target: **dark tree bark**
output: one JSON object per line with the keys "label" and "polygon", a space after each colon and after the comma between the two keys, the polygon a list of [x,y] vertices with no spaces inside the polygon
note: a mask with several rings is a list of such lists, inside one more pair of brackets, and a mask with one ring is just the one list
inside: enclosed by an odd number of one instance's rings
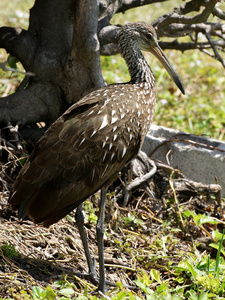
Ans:
{"label": "dark tree bark", "polygon": [[[27,124],[34,124],[41,121],[50,124],[69,106],[77,101],[87,93],[104,85],[104,81],[102,77],[100,63],[100,43],[102,54],[107,55],[118,53],[118,48],[116,42],[116,33],[119,27],[111,25],[110,21],[113,15],[119,12],[124,12],[131,8],[158,2],[164,2],[169,0],[101,0],[99,6],[97,0],[36,0],[30,12],[29,29],[25,30],[6,27],[0,27],[0,47],[6,49],[6,51],[20,60],[27,74],[17,91],[12,95],[0,99],[0,125],[5,126],[10,124],[22,127]],[[198,49],[218,60],[225,66],[224,61],[217,50],[225,50],[225,32],[223,23],[207,23],[209,16],[215,16],[221,20],[225,20],[225,14],[217,6],[218,0],[193,0],[189,1],[185,0],[183,4],[152,22],[160,37],[166,36],[172,38],[171,42],[161,42],[162,48],[176,49],[183,51],[191,49]],[[182,37],[187,35],[191,38],[189,42],[182,42]],[[205,36],[205,41],[199,40],[198,35],[201,31]],[[191,12],[197,12],[191,17],[186,15]]]}
{"label": "dark tree bark", "polygon": [[99,43],[97,37],[98,15],[98,10],[97,1],[85,0],[76,1],[74,0],[37,0],[30,12],[29,27],[27,31],[4,27],[0,28],[0,47],[4,48],[12,55],[16,56],[21,62],[27,72],[35,74],[32,76],[27,76],[17,91],[12,95],[1,99],[0,104],[0,123],[5,124],[10,123],[14,124],[18,123],[21,125],[30,124],[42,121],[49,123],[53,122],[65,109],[91,90],[101,87],[104,83],[101,72],[99,54]]}

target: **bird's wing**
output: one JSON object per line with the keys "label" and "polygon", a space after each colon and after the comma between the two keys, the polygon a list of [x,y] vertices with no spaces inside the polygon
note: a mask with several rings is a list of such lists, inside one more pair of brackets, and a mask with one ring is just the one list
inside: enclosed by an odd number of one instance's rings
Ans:
{"label": "bird's wing", "polygon": [[[92,93],[82,99],[63,114],[47,131],[37,144],[33,152],[23,168],[13,188],[10,203],[13,208],[20,208],[20,214],[22,218],[26,214],[36,222],[42,222],[54,215],[57,220],[63,217],[68,208],[74,208],[104,185],[108,185],[123,167],[137,152],[139,148],[141,140],[139,129],[135,124],[136,120],[128,112],[128,99],[121,99],[122,92],[119,84],[117,89],[113,88],[114,91],[112,96],[110,88],[103,88]],[[128,97],[129,93],[123,96]],[[113,101],[109,100],[113,97]]]}

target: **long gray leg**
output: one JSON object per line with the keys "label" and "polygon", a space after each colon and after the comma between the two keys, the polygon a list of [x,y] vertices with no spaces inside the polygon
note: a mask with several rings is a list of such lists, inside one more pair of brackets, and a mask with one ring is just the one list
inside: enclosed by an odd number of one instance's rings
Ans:
{"label": "long gray leg", "polygon": [[[103,244],[104,229],[105,207],[107,190],[102,189],[101,194],[101,198],[99,212],[98,219],[96,227],[98,245],[99,265],[99,270],[100,276],[99,281],[97,276],[95,266],[93,263],[90,253],[87,240],[87,236],[84,227],[84,216],[82,210],[82,203],[79,207],[78,205],[75,216],[76,221],[84,248],[87,261],[89,270],[89,274],[77,274],[82,276],[89,277],[91,281],[95,284],[99,286],[98,290],[99,290],[104,294],[106,291],[106,283],[111,286],[115,286],[115,283],[110,282],[105,280],[104,256],[104,242]],[[131,289],[135,287],[129,286],[125,286]]]}
{"label": "long gray leg", "polygon": [[98,219],[96,227],[97,238],[98,244],[99,265],[99,271],[100,275],[99,284],[99,290],[104,294],[106,290],[105,270],[104,267],[104,243],[103,239],[104,233],[104,225],[105,211],[106,195],[107,191],[106,189],[102,189],[101,192],[101,198],[99,212]]}
{"label": "long gray leg", "polygon": [[78,229],[80,234],[84,249],[86,258],[88,264],[89,272],[88,276],[89,276],[91,280],[94,284],[98,284],[99,283],[98,278],[96,272],[95,265],[94,265],[91,257],[87,239],[87,236],[84,227],[84,216],[82,210],[82,204],[80,204],[77,208],[75,215],[76,225],[77,223]]}

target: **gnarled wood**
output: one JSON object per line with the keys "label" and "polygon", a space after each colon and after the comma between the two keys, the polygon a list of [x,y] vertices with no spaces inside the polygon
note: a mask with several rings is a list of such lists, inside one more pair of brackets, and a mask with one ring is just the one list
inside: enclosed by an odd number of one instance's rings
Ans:
{"label": "gnarled wood", "polygon": [[97,37],[98,13],[97,1],[83,0],[78,1],[72,0],[67,0],[63,1],[57,0],[37,0],[30,11],[30,21],[28,30],[21,30],[13,28],[4,27],[0,28],[0,46],[6,49],[8,53],[17,57],[23,65],[26,71],[35,74],[28,78],[27,86],[19,89],[12,95],[0,99],[0,124],[3,126],[8,123],[24,125],[43,121],[47,123],[52,123],[68,107],[77,101],[85,94],[94,89],[101,87],[104,83],[101,72],[99,54],[99,43]]}

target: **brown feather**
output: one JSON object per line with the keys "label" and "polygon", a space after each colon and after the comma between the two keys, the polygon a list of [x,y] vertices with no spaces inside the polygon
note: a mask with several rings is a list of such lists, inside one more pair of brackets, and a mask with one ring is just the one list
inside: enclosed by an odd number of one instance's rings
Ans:
{"label": "brown feather", "polygon": [[[127,63],[131,77],[131,82],[124,84],[115,84],[104,87],[90,93],[68,109],[47,131],[37,144],[33,152],[21,171],[13,187],[9,201],[12,208],[19,209],[19,217],[29,216],[36,223],[42,222],[46,227],[60,219],[102,187],[106,187],[114,180],[118,173],[139,151],[153,118],[156,95],[156,87],[154,78],[150,68],[141,53],[140,49],[148,50],[159,49],[155,32],[151,25],[141,22],[128,24],[121,28],[118,38],[118,44],[122,54]],[[169,66],[170,73],[178,86],[183,88],[175,71]],[[162,63],[166,61],[164,56]]]}

